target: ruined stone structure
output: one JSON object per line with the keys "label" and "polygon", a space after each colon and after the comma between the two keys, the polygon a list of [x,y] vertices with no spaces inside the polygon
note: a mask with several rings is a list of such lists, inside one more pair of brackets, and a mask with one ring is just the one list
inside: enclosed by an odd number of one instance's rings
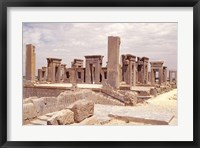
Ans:
{"label": "ruined stone structure", "polygon": [[177,83],[177,71],[171,70],[169,72],[169,81],[170,83],[174,82]]}
{"label": "ruined stone structure", "polygon": [[[102,67],[103,59],[104,56],[100,55],[85,55],[85,68],[84,65],[84,60],[80,59],[74,59],[71,63],[71,67],[66,67],[66,64],[61,63],[62,59],[51,58],[47,58],[47,67],[43,67],[40,69],[38,69],[38,81],[47,81],[53,83],[76,83],[99,84],[108,84],[115,89],[117,89],[120,87],[126,88],[138,85],[152,85],[157,84],[164,85],[168,82],[167,78],[168,72],[166,66],[163,66],[164,62],[160,61],[150,62],[151,69],[148,72],[149,62],[149,57],[137,57],[131,54],[125,54],[121,55],[121,66],[119,62],[120,56],[120,37],[108,36],[108,59],[106,67]],[[26,80],[35,80],[35,48],[32,44],[27,45],[26,66]],[[177,81],[176,71],[169,71],[169,82],[172,83]]]}
{"label": "ruined stone structure", "polygon": [[83,60],[79,59],[74,59],[73,63],[72,61],[71,64],[71,68],[67,68],[65,72],[65,78],[64,82],[71,83],[84,83],[85,81],[85,68],[83,68]]}
{"label": "ruined stone structure", "polygon": [[51,58],[47,58],[48,72],[48,81],[51,82],[60,82],[61,78],[61,61],[62,59]]}
{"label": "ruined stone structure", "polygon": [[148,82],[148,64],[149,58],[145,57],[139,58],[141,57],[138,57],[137,62],[137,82],[140,84],[147,84]]}
{"label": "ruined stone structure", "polygon": [[46,81],[47,79],[47,68],[46,67],[42,67],[42,69],[38,69],[38,81]]}
{"label": "ruined stone structure", "polygon": [[[165,62],[161,61],[157,61],[159,62],[150,62],[151,66],[151,84],[154,85],[155,83],[162,84],[163,80],[163,63]],[[158,79],[158,83],[157,81]]]}
{"label": "ruined stone structure", "polygon": [[115,88],[119,88],[120,84],[120,74],[119,57],[120,40],[120,38],[118,37],[109,36],[108,39],[108,58],[107,73],[108,77],[107,82],[109,84],[113,87]]}
{"label": "ruined stone structure", "polygon": [[122,81],[125,81],[127,85],[128,84],[132,86],[135,86],[136,84],[136,68],[137,70],[136,63],[136,56],[129,54],[125,55],[122,55]]}
{"label": "ruined stone structure", "polygon": [[102,82],[102,72],[101,74],[102,64],[103,56],[99,55],[95,55],[91,56],[85,56],[86,60],[86,68],[85,77],[86,83],[95,84],[93,83],[98,84]]}
{"label": "ruined stone structure", "polygon": [[35,46],[31,45],[33,44],[29,44],[27,45],[26,46],[26,80],[36,81],[35,80],[35,75],[36,71],[35,64],[36,66],[35,62],[36,64],[35,57]]}
{"label": "ruined stone structure", "polygon": [[83,68],[83,60],[79,59],[74,59],[73,63],[72,61],[71,63],[71,67],[74,68]]}

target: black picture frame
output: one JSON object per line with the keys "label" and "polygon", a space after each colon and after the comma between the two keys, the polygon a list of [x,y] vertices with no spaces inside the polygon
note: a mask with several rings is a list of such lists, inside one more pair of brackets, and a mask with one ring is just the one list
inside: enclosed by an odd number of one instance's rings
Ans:
{"label": "black picture frame", "polygon": [[[150,147],[154,148],[159,147],[178,147],[176,148],[196,147],[196,148],[200,146],[199,142],[200,140],[199,133],[199,129],[198,125],[200,125],[199,118],[200,120],[199,111],[199,98],[200,94],[199,87],[200,52],[199,53],[200,47],[200,4],[199,0],[28,0],[0,0],[0,50],[0,147],[29,147],[91,147]],[[73,6],[80,7],[140,7],[138,6],[145,7],[193,7],[193,57],[193,114],[194,119],[193,124],[193,142],[180,141],[172,142],[161,141],[157,142],[158,141],[146,142],[148,141],[135,142],[131,141],[125,142],[120,141],[116,142],[107,142],[99,141],[94,142],[88,141],[82,142],[78,141],[72,142],[73,141],[63,142],[52,141],[50,142],[28,142],[22,141],[18,142],[14,141],[7,141],[7,8],[10,7],[66,7],[64,6],[71,7]]]}

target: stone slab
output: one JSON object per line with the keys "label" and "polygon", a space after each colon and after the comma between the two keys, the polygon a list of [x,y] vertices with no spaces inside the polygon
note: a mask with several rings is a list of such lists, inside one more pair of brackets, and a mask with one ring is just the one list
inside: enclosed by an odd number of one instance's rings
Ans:
{"label": "stone slab", "polygon": [[128,121],[137,122],[148,124],[157,125],[168,125],[170,121],[174,118],[174,114],[171,113],[158,106],[153,105],[149,104],[144,106],[128,107],[119,106],[101,105],[97,104],[99,105],[95,105],[95,110],[94,115],[97,116],[107,116],[111,118],[121,119],[122,120]]}
{"label": "stone slab", "polygon": [[47,122],[39,119],[34,119],[36,120],[30,121],[30,124],[37,125],[47,125]]}

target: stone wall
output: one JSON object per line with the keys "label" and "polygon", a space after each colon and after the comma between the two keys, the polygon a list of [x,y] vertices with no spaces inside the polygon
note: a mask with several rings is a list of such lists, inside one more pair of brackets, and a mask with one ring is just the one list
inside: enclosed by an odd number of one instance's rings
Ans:
{"label": "stone wall", "polygon": [[56,97],[39,97],[41,98],[33,97],[27,98],[23,100],[23,119],[25,120],[30,119],[49,113],[57,111],[64,109],[70,105],[78,100],[84,99],[85,98],[91,100],[92,100],[92,91],[90,90],[82,90],[80,91],[66,91],[61,93]]}
{"label": "stone wall", "polygon": [[23,99],[26,98],[34,96],[41,97],[56,97],[62,92],[66,91],[66,88],[49,87],[44,87],[28,86],[24,86],[23,89]]}

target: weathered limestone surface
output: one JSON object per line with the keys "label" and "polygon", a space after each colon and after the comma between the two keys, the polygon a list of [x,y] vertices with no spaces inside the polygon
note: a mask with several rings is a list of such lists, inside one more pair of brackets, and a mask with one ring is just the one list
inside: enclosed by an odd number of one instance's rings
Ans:
{"label": "weathered limestone surface", "polygon": [[108,38],[108,61],[107,70],[108,76],[107,83],[111,85],[111,86],[115,88],[119,88],[120,84],[120,74],[119,57],[120,40],[120,37],[116,37],[110,36]]}
{"label": "weathered limestone surface", "polygon": [[33,103],[25,103],[27,104],[23,104],[23,119],[28,119],[33,118],[37,116],[37,112],[35,107]]}
{"label": "weathered limestone surface", "polygon": [[137,100],[139,100],[137,98],[138,94],[136,92],[126,91],[124,97],[125,105],[128,105],[133,106],[137,104]]}
{"label": "weathered limestone surface", "polygon": [[[57,97],[43,97],[39,98],[35,97],[28,98],[23,101],[23,107],[25,108],[24,113],[24,119],[30,119],[36,116],[40,116],[45,114],[48,113],[58,111],[64,109],[73,103],[79,100],[86,98],[90,101],[93,96],[91,95],[93,91],[89,90],[82,90],[80,91],[67,91],[60,93],[61,94]],[[33,110],[34,108],[33,116],[30,112],[29,114],[29,110]],[[26,104],[31,103],[28,105]]]}
{"label": "weathered limestone surface", "polygon": [[60,111],[59,111],[53,115],[50,119],[47,120],[47,125],[65,125],[74,123],[74,114],[71,110],[67,109],[65,109]]}
{"label": "weathered limestone surface", "polygon": [[114,98],[122,102],[124,102],[124,96],[116,90],[109,84],[104,84],[102,90],[102,92],[108,95],[109,95]]}
{"label": "weathered limestone surface", "polygon": [[75,122],[80,122],[89,117],[93,115],[94,111],[94,103],[90,101],[84,99],[82,100],[76,101],[71,108],[71,109],[74,113],[74,118]]}
{"label": "weathered limestone surface", "polygon": [[42,115],[44,111],[45,106],[44,101],[44,100],[39,98],[37,99],[33,99],[32,101],[36,110],[37,114],[38,115]]}
{"label": "weathered limestone surface", "polygon": [[93,92],[92,95],[93,98],[90,98],[90,100],[94,102],[96,104],[113,105],[122,106],[124,106],[124,103],[106,94],[101,92],[97,93]]}

